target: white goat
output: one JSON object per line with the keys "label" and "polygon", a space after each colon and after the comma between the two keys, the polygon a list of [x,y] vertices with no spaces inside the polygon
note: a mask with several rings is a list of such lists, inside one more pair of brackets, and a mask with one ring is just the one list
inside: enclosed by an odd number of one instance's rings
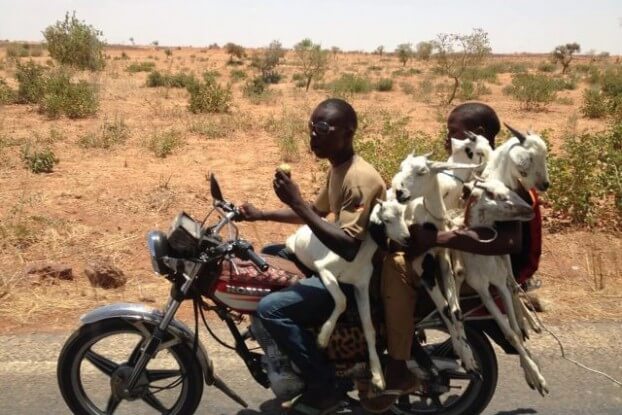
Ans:
{"label": "white goat", "polygon": [[[528,190],[534,188],[542,192],[547,190],[549,186],[549,179],[546,161],[547,155],[547,146],[543,139],[532,132],[525,135],[506,124],[504,125],[515,135],[500,146],[496,148],[483,173],[484,179],[497,179],[503,183],[512,190],[517,191],[521,189]],[[528,337],[528,326],[538,333],[542,330],[523,302],[519,298],[514,277],[507,282],[512,289],[516,315],[512,323],[516,322],[517,326],[513,324],[513,329],[523,338]],[[506,267],[511,267],[510,258],[506,257]]]}
{"label": "white goat", "polygon": [[[363,241],[354,260],[347,261],[327,248],[312,232],[308,226],[303,226],[287,239],[286,246],[304,265],[316,272],[335,301],[335,307],[329,319],[322,325],[318,338],[319,347],[326,347],[339,317],[346,308],[346,298],[339,287],[338,282],[353,284],[355,297],[368,348],[372,385],[379,390],[384,390],[385,382],[375,343],[375,331],[372,323],[369,299],[369,283],[373,271],[372,258],[378,246],[369,233]],[[372,210],[369,223],[381,225],[396,238],[398,242],[404,242],[408,239],[409,234],[404,217],[405,205],[401,204],[395,200],[377,203]]]}
{"label": "white goat", "polygon": [[[537,365],[524,345],[521,337],[511,328],[516,326],[515,307],[511,292],[508,288],[508,282],[514,279],[511,266],[508,267],[509,255],[497,256],[490,256],[474,254],[461,251],[452,251],[455,262],[456,285],[458,292],[464,279],[478,293],[487,309],[494,318],[507,339],[518,351],[527,382],[532,388],[536,388],[543,395],[548,392],[546,382]],[[493,227],[496,221],[508,221],[512,220],[527,221],[533,219],[534,213],[530,205],[500,181],[492,178],[483,182],[465,184],[471,191],[466,204],[462,226],[467,228],[486,227]],[[490,285],[494,286],[500,295],[506,310],[507,321],[497,306],[489,290]]]}
{"label": "white goat", "polygon": [[461,202],[462,188],[465,183],[473,179],[475,174],[481,174],[492,154],[493,150],[486,138],[469,131],[465,131],[466,140],[459,140],[451,137],[451,147],[452,153],[448,160],[449,163],[459,163],[474,164],[478,166],[471,171],[462,169],[447,171],[438,176],[439,181],[444,203],[447,210],[453,210],[461,207]]}
{"label": "white goat", "polygon": [[[427,155],[419,156],[410,155],[401,163],[400,170],[392,180],[392,188],[397,200],[404,203],[408,202],[405,220],[409,223],[431,223],[439,230],[448,230],[451,225],[448,221],[439,185],[438,174],[448,169],[473,169],[474,165],[463,165],[428,161]],[[461,359],[464,367],[469,371],[477,369],[477,365],[465,335],[455,282],[448,250],[441,248],[435,248],[414,259],[412,263],[414,272],[422,278],[422,283],[435,305],[441,318],[449,330],[454,350]],[[444,292],[441,291],[440,282],[435,279],[435,271],[424,273],[423,265],[425,257],[430,254],[438,260]],[[392,234],[387,228],[387,236]]]}

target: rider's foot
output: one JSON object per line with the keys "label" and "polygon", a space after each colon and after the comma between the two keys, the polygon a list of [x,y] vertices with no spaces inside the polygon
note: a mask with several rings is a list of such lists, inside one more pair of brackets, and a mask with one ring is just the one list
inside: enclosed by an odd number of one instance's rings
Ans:
{"label": "rider's foot", "polygon": [[389,358],[385,372],[386,389],[378,394],[374,394],[364,390],[365,385],[359,385],[359,392],[361,405],[368,411],[374,413],[381,413],[387,411],[394,403],[399,396],[406,394],[413,393],[419,387],[420,383],[413,373],[408,369],[404,360],[397,360]]}

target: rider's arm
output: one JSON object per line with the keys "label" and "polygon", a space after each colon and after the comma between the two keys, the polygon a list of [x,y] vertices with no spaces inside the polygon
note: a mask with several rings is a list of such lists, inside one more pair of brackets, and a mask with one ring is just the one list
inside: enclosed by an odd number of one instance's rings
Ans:
{"label": "rider's arm", "polygon": [[[290,207],[285,208],[269,211],[257,210],[256,216],[252,220],[274,221],[276,222],[294,224],[302,224],[306,222],[295,212]],[[312,207],[317,215],[321,217],[326,217],[327,213],[317,211],[317,210]],[[244,206],[248,211],[248,204]]]}

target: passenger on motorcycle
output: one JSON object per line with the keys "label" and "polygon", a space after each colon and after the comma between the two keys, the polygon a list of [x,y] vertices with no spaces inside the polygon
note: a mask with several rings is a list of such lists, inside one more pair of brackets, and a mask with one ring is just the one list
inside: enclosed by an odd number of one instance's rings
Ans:
{"label": "passenger on motorcycle", "polygon": [[[377,199],[385,199],[385,183],[373,167],[354,152],[353,139],[357,126],[357,116],[351,104],[339,99],[329,99],[320,103],[313,112],[309,121],[310,148],[318,158],[328,159],[331,165],[326,182],[315,202],[311,204],[303,200],[298,185],[285,173],[277,170],[273,183],[274,191],[287,208],[271,211],[260,210],[248,202],[241,207],[243,219],[249,221],[264,220],[308,225],[316,236],[331,250],[347,260],[353,260],[365,236],[371,210]],[[284,290],[272,293],[262,299],[257,310],[257,315],[281,349],[285,352],[300,371],[306,386],[306,391],[293,402],[290,413],[307,415],[328,413],[340,405],[343,395],[337,391],[334,369],[316,345],[316,337],[307,327],[320,325],[326,321],[334,308],[334,301],[317,276],[312,276]],[[341,286],[350,301],[354,301],[351,288],[345,285]],[[334,214],[334,223],[322,220],[330,213]]]}
{"label": "passenger on motorcycle", "polygon": [[[492,237],[487,230],[464,230],[444,232],[437,232],[427,227],[415,225],[410,228],[411,234],[408,256],[415,257],[434,247],[444,247],[484,255],[496,255],[511,254],[513,270],[519,282],[523,282],[530,278],[537,269],[541,248],[541,219],[538,200],[533,192],[521,191],[521,196],[533,205],[536,216],[530,223],[510,222],[498,223],[496,227],[498,235],[492,243],[479,242]],[[383,264],[381,288],[385,314],[389,358],[385,369],[386,391],[399,391],[405,394],[416,390],[418,382],[413,373],[407,369],[406,361],[411,359],[411,351],[415,321],[415,309],[420,276],[414,273],[405,252],[397,249],[387,254]],[[447,121],[447,137],[445,143],[446,151],[451,152],[451,138],[466,140],[465,129],[474,132],[487,138],[494,150],[495,138],[500,130],[499,118],[491,107],[482,103],[466,103],[456,107],[450,114]],[[395,394],[385,394],[372,399],[363,399],[361,404],[369,410],[375,412],[382,412],[390,408],[397,398]]]}

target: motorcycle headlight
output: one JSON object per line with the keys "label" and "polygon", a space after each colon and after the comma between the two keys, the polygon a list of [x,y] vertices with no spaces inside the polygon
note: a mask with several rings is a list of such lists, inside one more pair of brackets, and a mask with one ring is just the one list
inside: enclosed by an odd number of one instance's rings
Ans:
{"label": "motorcycle headlight", "polygon": [[147,236],[147,243],[151,258],[152,266],[155,272],[161,275],[167,275],[173,271],[164,263],[163,258],[170,255],[170,247],[165,233],[158,231],[150,231]]}

